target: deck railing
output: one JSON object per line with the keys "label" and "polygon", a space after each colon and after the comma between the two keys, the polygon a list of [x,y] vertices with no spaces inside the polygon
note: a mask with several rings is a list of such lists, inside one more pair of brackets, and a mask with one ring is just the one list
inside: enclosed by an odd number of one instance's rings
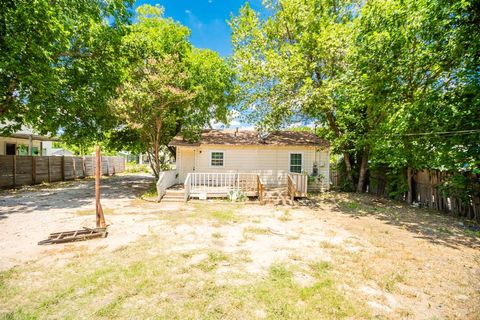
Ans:
{"label": "deck railing", "polygon": [[258,174],[242,173],[189,173],[185,181],[185,198],[187,201],[190,196],[199,196],[203,194],[211,196],[226,196],[231,191],[240,191],[244,193],[248,196],[258,196]]}
{"label": "deck railing", "polygon": [[293,173],[289,173],[287,179],[287,185],[288,195],[291,197],[292,201],[294,197],[307,197],[308,176],[305,174]]}
{"label": "deck railing", "polygon": [[257,184],[258,200],[262,203],[264,199],[265,185],[263,181],[260,176],[257,175]]}
{"label": "deck railing", "polygon": [[293,201],[295,197],[296,193],[296,187],[297,189],[296,183],[291,175],[288,175],[287,178],[287,193],[291,200]]}

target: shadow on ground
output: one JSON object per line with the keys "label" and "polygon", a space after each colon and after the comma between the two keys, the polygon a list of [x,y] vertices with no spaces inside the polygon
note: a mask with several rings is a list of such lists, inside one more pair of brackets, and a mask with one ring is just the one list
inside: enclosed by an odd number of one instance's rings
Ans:
{"label": "shadow on ground", "polygon": [[[71,209],[76,208],[93,203],[95,196],[95,183],[93,179],[70,181],[66,183],[54,183],[46,187],[36,186],[18,190],[7,190],[0,193],[0,219],[6,219],[8,215],[15,214],[30,213],[34,211],[38,211],[54,209]],[[134,199],[146,191],[154,180],[152,176],[135,174],[137,175],[123,175],[107,177],[103,178],[101,182],[101,198],[108,200]]]}
{"label": "shadow on ground", "polygon": [[300,205],[307,206],[315,210],[321,210],[324,205],[329,204],[335,207],[334,211],[347,215],[355,219],[362,217],[371,217],[408,231],[414,233],[416,238],[424,239],[432,243],[458,249],[462,246],[473,248],[480,248],[480,232],[476,231],[471,232],[470,230],[477,230],[478,226],[475,222],[465,220],[459,217],[450,216],[435,210],[423,208],[414,208],[402,202],[381,198],[365,194],[343,193],[332,192],[324,196],[314,196]]}

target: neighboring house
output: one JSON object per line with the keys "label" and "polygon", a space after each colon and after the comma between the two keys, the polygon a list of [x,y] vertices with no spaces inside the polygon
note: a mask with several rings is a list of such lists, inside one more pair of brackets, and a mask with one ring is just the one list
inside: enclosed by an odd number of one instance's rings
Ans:
{"label": "neighboring house", "polygon": [[0,136],[0,155],[27,155],[44,156],[51,155],[52,145],[52,141],[56,141],[58,139],[52,137],[35,134],[34,130],[27,128],[22,128],[22,130],[16,132],[10,135],[6,136]]}
{"label": "neighboring house", "polygon": [[52,148],[51,150],[51,154],[48,155],[57,156],[74,156],[74,153],[71,151],[67,149],[61,148]]}
{"label": "neighboring house", "polygon": [[187,198],[193,193],[187,189],[192,188],[198,190],[204,189],[209,196],[216,187],[223,196],[226,191],[234,189],[235,183],[242,184],[241,189],[252,195],[261,193],[261,184],[266,187],[286,187],[290,177],[295,180],[298,188],[302,188],[302,196],[306,194],[306,186],[307,175],[324,177],[322,182],[327,190],[329,183],[329,144],[312,133],[299,131],[279,131],[264,135],[252,130],[211,130],[202,131],[198,142],[191,142],[184,140],[182,136],[176,136],[168,145],[176,147],[176,182],[185,184]]}

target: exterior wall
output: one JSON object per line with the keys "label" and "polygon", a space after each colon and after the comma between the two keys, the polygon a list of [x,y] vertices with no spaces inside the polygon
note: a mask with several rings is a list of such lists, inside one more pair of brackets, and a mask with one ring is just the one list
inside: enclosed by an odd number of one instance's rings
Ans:
{"label": "exterior wall", "polygon": [[[18,148],[19,145],[29,146],[29,141],[28,139],[24,139],[8,137],[1,137],[0,135],[0,155],[5,155],[6,153],[6,144],[16,144]],[[42,143],[43,149],[47,152],[42,155],[47,156],[51,155],[52,142],[50,141],[43,141]],[[39,152],[40,152],[41,141],[36,140],[32,140],[32,146],[38,148]],[[17,150],[17,154],[18,156],[18,152]]]}
{"label": "exterior wall", "polygon": [[[284,146],[239,146],[203,145],[198,147],[177,147],[177,164],[180,182],[184,182],[187,174],[190,172],[217,172],[240,173],[255,173],[260,175],[264,182],[268,185],[282,185],[286,184],[287,174],[289,173],[290,161],[290,153],[302,153],[303,163],[302,171],[307,172],[310,176],[313,171],[313,166],[316,161],[318,168],[318,174],[325,176],[325,183],[328,184],[329,174],[329,150],[312,147]],[[213,151],[224,151],[224,167],[210,167],[210,153]]]}

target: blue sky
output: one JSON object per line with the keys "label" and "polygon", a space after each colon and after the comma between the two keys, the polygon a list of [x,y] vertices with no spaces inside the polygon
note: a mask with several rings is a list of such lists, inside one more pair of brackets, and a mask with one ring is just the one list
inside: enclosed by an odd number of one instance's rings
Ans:
{"label": "blue sky", "polygon": [[[165,16],[170,17],[191,29],[191,35],[190,40],[195,47],[202,48],[208,48],[217,51],[223,56],[231,55],[231,48],[230,39],[231,31],[227,23],[230,18],[231,13],[237,15],[240,7],[248,0],[165,0],[161,1],[145,0],[139,0],[135,2],[135,7],[145,4],[149,4],[153,5],[158,4],[165,8]],[[261,0],[251,0],[248,1],[253,9],[258,10],[261,8]]]}

